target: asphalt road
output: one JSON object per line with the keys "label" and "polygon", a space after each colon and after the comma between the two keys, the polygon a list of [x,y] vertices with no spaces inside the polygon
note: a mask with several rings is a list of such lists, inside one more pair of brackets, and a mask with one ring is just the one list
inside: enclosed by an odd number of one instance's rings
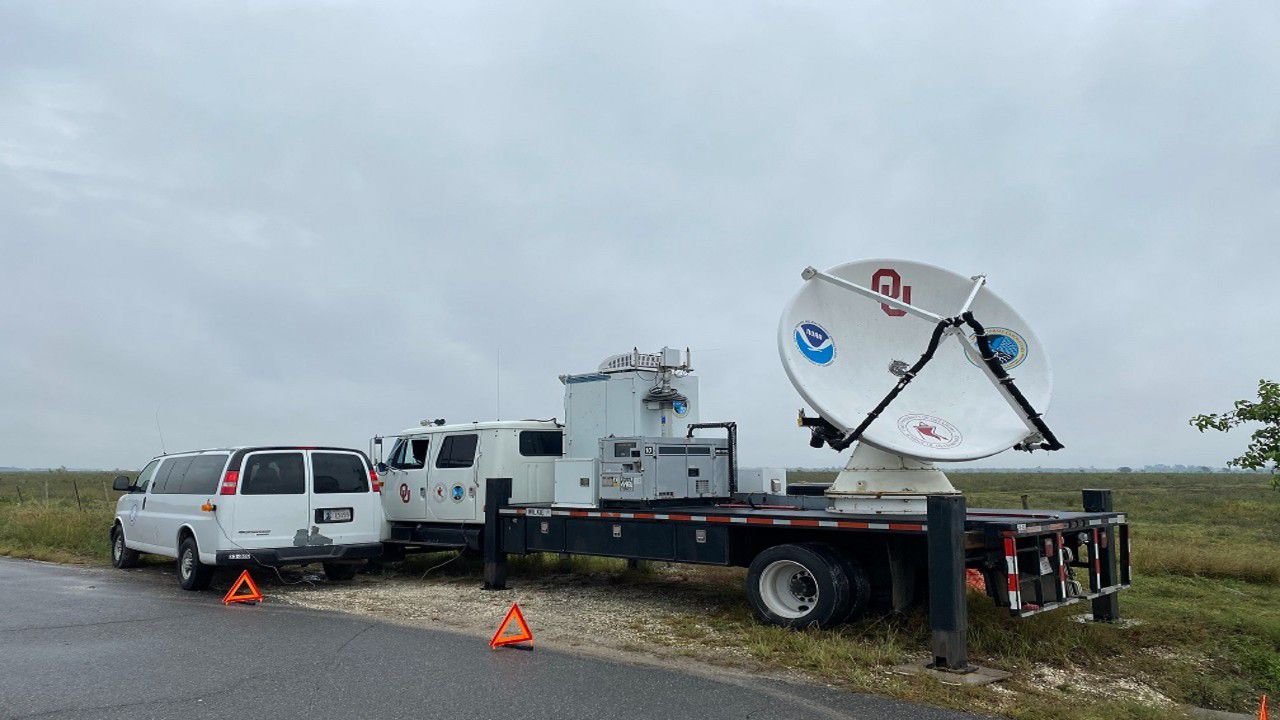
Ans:
{"label": "asphalt road", "polygon": [[865,718],[877,720],[956,720],[970,716],[872,697],[769,680],[729,678],[603,660],[545,649],[491,651],[482,638],[367,621],[363,618],[275,604],[224,607],[215,593],[186,593],[171,578],[109,569],[69,567],[0,558],[0,718],[244,718],[541,718],[599,720],[606,718],[771,718]]}

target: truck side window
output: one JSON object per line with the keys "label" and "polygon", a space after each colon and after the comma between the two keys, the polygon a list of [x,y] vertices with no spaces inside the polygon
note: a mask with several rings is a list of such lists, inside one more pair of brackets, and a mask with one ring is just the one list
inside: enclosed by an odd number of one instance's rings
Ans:
{"label": "truck side window", "polygon": [[149,462],[140,473],[134,483],[137,492],[146,492],[147,489],[160,463],[159,459]]}
{"label": "truck side window", "polygon": [[558,430],[545,431],[537,430],[519,432],[519,451],[522,456],[531,457],[559,457],[563,455],[563,433]]}
{"label": "truck side window", "polygon": [[425,467],[426,459],[429,446],[429,438],[416,438],[410,439],[402,438],[397,441],[387,464],[396,469],[420,469]]}
{"label": "truck side window", "polygon": [[447,435],[443,440],[435,464],[436,468],[460,468],[471,467],[475,457],[478,440],[478,434]]}
{"label": "truck side window", "polygon": [[250,455],[245,464],[245,470],[241,477],[240,495],[306,494],[303,455],[297,452],[285,452],[281,453],[258,453]]}

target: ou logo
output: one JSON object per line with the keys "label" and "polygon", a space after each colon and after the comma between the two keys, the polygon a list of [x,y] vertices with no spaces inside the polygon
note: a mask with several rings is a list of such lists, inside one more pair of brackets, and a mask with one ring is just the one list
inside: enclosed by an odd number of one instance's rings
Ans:
{"label": "ou logo", "polygon": [[[893,299],[899,299],[906,303],[911,304],[911,286],[903,284],[900,274],[891,268],[883,268],[876,271],[872,276],[871,284],[874,291]],[[886,303],[881,303],[882,311],[892,317],[900,317],[906,315],[906,311],[891,306]]]}

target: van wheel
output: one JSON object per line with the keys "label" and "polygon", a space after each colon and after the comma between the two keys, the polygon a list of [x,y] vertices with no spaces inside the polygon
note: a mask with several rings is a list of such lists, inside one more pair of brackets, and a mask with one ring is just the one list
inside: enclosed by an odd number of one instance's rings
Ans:
{"label": "van wheel", "polygon": [[355,564],[326,562],[322,564],[325,575],[328,580],[337,582],[351,580],[356,574],[358,568]]}
{"label": "van wheel", "polygon": [[120,524],[115,524],[112,529],[110,535],[112,555],[112,563],[114,567],[123,569],[136,567],[139,563],[140,553],[127,547],[123,530]]}
{"label": "van wheel", "polygon": [[821,544],[787,544],[766,549],[757,556],[750,565],[746,581],[746,592],[756,615],[763,622],[792,629],[824,628],[841,622],[849,612],[851,602],[850,583],[844,559],[829,546]]}
{"label": "van wheel", "polygon": [[182,589],[190,591],[200,591],[208,588],[212,580],[214,568],[213,566],[203,564],[199,559],[198,548],[194,537],[186,537],[179,546],[177,565],[178,576]]}

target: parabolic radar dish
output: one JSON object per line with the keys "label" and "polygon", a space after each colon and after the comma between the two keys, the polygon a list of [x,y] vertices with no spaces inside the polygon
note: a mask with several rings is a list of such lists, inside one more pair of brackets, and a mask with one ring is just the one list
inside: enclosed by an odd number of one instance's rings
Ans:
{"label": "parabolic radar dish", "polygon": [[[1016,311],[985,286],[985,279],[968,277],[925,263],[901,260],[866,260],[843,264],[822,273],[806,269],[804,285],[784,309],[777,334],[783,367],[799,393],[820,416],[845,434],[856,430],[924,353],[940,320],[958,316],[966,307],[986,330],[992,352],[1031,406],[1041,414],[1049,408],[1052,380],[1049,360],[1036,335]],[[890,453],[926,461],[966,461],[994,455],[1028,439],[1034,429],[997,385],[976,351],[975,330],[960,324],[945,331],[931,360],[863,432],[860,441]],[[853,290],[849,284],[876,291],[874,296]]]}

